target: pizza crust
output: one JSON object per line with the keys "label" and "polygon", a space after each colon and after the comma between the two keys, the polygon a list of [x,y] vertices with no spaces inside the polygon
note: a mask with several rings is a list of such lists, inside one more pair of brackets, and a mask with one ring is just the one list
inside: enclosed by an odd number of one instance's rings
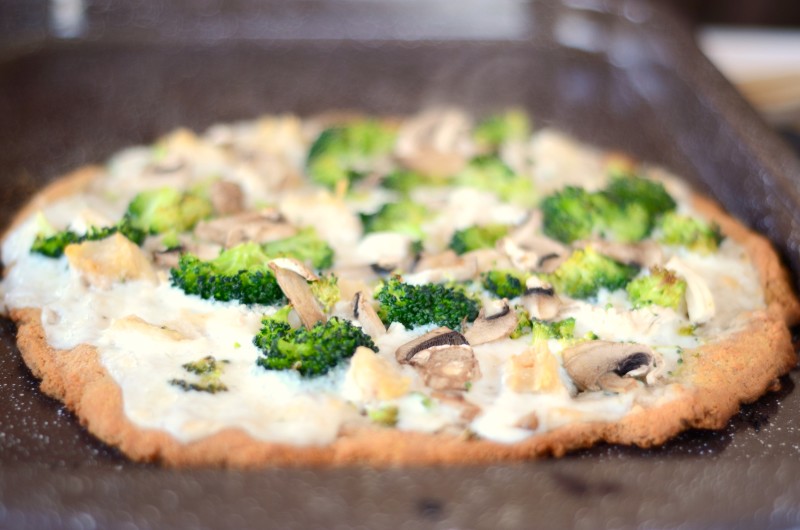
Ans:
{"label": "pizza crust", "polygon": [[[482,464],[506,460],[527,459],[548,455],[560,456],[571,450],[588,447],[600,441],[649,447],[660,444],[688,428],[722,429],[743,403],[751,402],[778,386],[778,378],[795,366],[797,359],[787,326],[800,323],[800,305],[793,293],[789,276],[767,240],[747,229],[708,199],[694,197],[695,208],[719,224],[724,234],[738,242],[749,254],[759,274],[767,305],[766,310],[750,313],[743,328],[721,341],[686,353],[681,375],[694,386],[672,385],[678,396],[662,403],[636,407],[620,421],[575,423],[533,436],[513,445],[455,435],[408,432],[375,426],[341,434],[334,443],[321,447],[299,447],[256,440],[242,430],[228,429],[194,442],[182,443],[165,432],[141,428],[132,423],[124,413],[121,389],[100,362],[96,348],[84,344],[70,350],[56,350],[47,343],[39,309],[31,308],[12,310],[10,316],[18,326],[18,345],[26,364],[41,382],[41,391],[63,402],[92,434],[138,461],[155,461],[172,467],[220,466],[246,468],[268,465],[287,466],[331,466],[360,463],[377,466],[414,465]],[[43,205],[85,188],[98,171],[90,167],[75,172],[43,189],[15,218],[12,228]]]}

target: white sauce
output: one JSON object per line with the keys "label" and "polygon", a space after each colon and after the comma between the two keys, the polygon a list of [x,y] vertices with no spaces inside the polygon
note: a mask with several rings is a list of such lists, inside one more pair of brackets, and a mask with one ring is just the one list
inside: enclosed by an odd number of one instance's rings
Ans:
{"label": "white sauce", "polygon": [[[42,307],[42,323],[49,342],[57,348],[68,349],[84,343],[97,347],[102,363],[121,388],[126,416],[143,428],[163,430],[186,443],[232,427],[244,430],[257,439],[301,445],[321,445],[334,440],[345,422],[361,421],[358,410],[378,404],[347,401],[358,394],[346,383],[347,362],[323,377],[307,380],[292,372],[266,371],[255,364],[260,354],[252,341],[268,308],[202,300],[171,287],[163,272],[159,285],[138,281],[117,283],[107,290],[89,287],[64,259],[49,259],[28,251],[42,223],[34,217],[22,224],[5,241],[1,251],[8,270],[3,285],[6,308]],[[713,319],[690,336],[679,332],[690,324],[684,313],[657,307],[632,311],[624,292],[601,292],[595,304],[575,300],[558,318],[575,317],[577,337],[592,332],[605,339],[637,341],[651,345],[664,357],[663,376],[678,367],[681,349],[694,348],[708,338],[736,330],[738,315],[765,307],[755,271],[741,248],[727,239],[717,254],[705,257],[677,248],[666,250],[688,264],[711,287],[718,310]],[[639,393],[618,394],[588,393],[575,398],[568,392],[519,394],[504,386],[506,362],[530,347],[529,337],[516,340],[507,339],[474,347],[482,375],[465,395],[467,401],[483,409],[468,428],[484,438],[509,444],[574,421],[617,421],[630,411]],[[335,249],[339,266],[365,263],[358,212],[374,204],[362,197],[359,204],[347,204],[325,192],[272,190],[252,167],[230,170],[218,148],[203,144],[191,169],[191,181],[201,180],[216,170],[246,187],[248,204],[275,203],[292,223],[313,226]],[[153,161],[153,148],[138,147],[121,152],[108,163],[109,180],[95,184],[89,193],[57,202],[43,210],[46,220],[58,229],[68,226],[81,228],[99,219],[119,219],[132,195],[153,184],[138,177]],[[426,226],[429,235],[428,248],[443,248],[455,230],[475,224],[522,222],[526,210],[502,203],[491,193],[467,189],[450,193],[435,189],[417,198],[439,214]],[[528,149],[542,191],[553,187],[556,176],[570,182],[584,182],[601,167],[598,153],[584,148],[559,134],[547,131],[535,135]],[[399,409],[398,429],[433,432],[458,424],[461,411],[456,405],[423,398],[424,385],[413,367],[397,366],[411,382],[411,393],[386,403]],[[238,123],[234,128],[211,131],[218,142],[232,138],[243,146],[257,145],[264,135],[278,135],[285,148],[284,164],[301,168],[307,142],[291,124],[260,126]],[[172,379],[194,380],[181,365],[209,355],[226,362],[221,378],[229,390],[215,394],[188,392],[168,383]],[[378,354],[395,364],[394,353],[397,347],[436,326],[407,330],[395,323],[377,342]],[[534,411],[540,423],[534,431],[518,427],[518,421]],[[654,399],[669,399],[678,391],[669,386],[649,389]],[[670,180],[668,187],[675,196],[685,195],[685,186]],[[125,318],[133,315],[152,326],[127,326]],[[573,388],[562,368],[558,374],[567,389]],[[556,343],[552,348],[561,362]]]}

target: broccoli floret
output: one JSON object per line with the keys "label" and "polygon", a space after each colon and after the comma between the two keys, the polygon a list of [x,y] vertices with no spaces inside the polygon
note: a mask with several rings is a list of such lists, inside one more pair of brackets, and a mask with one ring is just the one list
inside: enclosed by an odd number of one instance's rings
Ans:
{"label": "broccoli floret", "polygon": [[678,308],[684,296],[686,289],[686,282],[678,277],[672,271],[659,267],[652,267],[649,275],[636,278],[625,287],[634,306],[639,307],[654,304],[674,309]]}
{"label": "broccoli floret", "polygon": [[126,215],[132,226],[152,234],[171,233],[177,233],[189,230],[199,221],[212,215],[214,209],[209,199],[193,192],[182,192],[173,188],[166,187],[139,192],[129,204]]}
{"label": "broccoli floret", "polygon": [[499,158],[494,155],[483,155],[474,158],[456,175],[454,180],[456,185],[475,188],[495,193],[501,200],[528,206],[535,205],[536,197],[532,180],[525,175],[518,175]]}
{"label": "broccoli floret", "polygon": [[611,200],[619,204],[624,205],[635,203],[639,205],[653,218],[675,209],[676,205],[675,201],[666,191],[660,182],[655,181],[629,174],[619,174],[614,176],[604,192]]}
{"label": "broccoli floret", "polygon": [[568,186],[563,189],[548,196],[541,202],[541,208],[543,215],[543,232],[548,236],[566,243],[571,243],[578,240],[589,238],[594,232],[598,217],[598,212],[603,210],[606,201],[596,194],[591,193],[579,187]]}
{"label": "broccoli floret", "polygon": [[521,305],[515,305],[514,309],[516,313],[518,322],[516,327],[510,335],[510,339],[517,339],[532,332],[532,320],[527,310]]}
{"label": "broccoli floret", "polygon": [[311,283],[310,287],[313,294],[322,306],[325,312],[330,312],[335,304],[341,299],[341,291],[338,285],[338,278],[332,274],[320,278],[319,280]]}
{"label": "broccoli floret", "polygon": [[258,304],[271,305],[283,300],[283,294],[273,274],[268,267],[269,257],[257,243],[247,242],[222,252],[216,259],[204,261],[191,254],[185,254],[180,257],[178,267],[170,270],[172,285],[181,289],[188,294],[198,295],[205,299],[214,299],[224,301],[237,300],[245,304]]}
{"label": "broccoli floret", "polygon": [[660,226],[663,233],[660,241],[666,244],[684,246],[693,251],[705,254],[715,253],[724,238],[718,225],[714,223],[710,224],[688,216],[671,213],[663,216]]}
{"label": "broccoli floret", "polygon": [[312,180],[330,188],[335,188],[340,181],[351,183],[360,179],[365,175],[369,158],[389,153],[394,145],[395,131],[380,122],[369,120],[360,120],[345,125],[324,130],[310,148],[307,159],[307,170]]}
{"label": "broccoli floret", "polygon": [[449,244],[449,248],[453,250],[458,254],[462,254],[478,249],[494,247],[497,241],[506,236],[509,230],[508,225],[496,224],[490,224],[481,226],[475,225],[465,229],[456,231],[453,235]]}
{"label": "broccoli floret", "polygon": [[378,211],[372,214],[360,214],[365,233],[388,231],[389,232],[397,232],[408,235],[416,240],[423,240],[425,235],[421,225],[430,218],[430,212],[424,205],[407,200],[384,204]]}
{"label": "broccoli floret", "polygon": [[584,299],[594,296],[602,287],[612,290],[624,287],[637,273],[637,268],[621,264],[595,251],[590,245],[583,249],[577,250],[551,274],[542,275],[544,279],[553,285],[557,292],[565,294],[573,298]]}
{"label": "broccoli floret", "polygon": [[368,410],[367,413],[369,419],[375,423],[389,427],[392,427],[396,425],[399,419],[399,408],[395,405],[386,405],[381,407]]}
{"label": "broccoli floret", "polygon": [[482,284],[485,289],[491,292],[500,298],[513,298],[522,295],[526,289],[527,274],[518,270],[510,269],[499,269],[486,272],[481,275]]}
{"label": "broccoli floret", "polygon": [[518,109],[514,109],[495,115],[489,117],[477,125],[473,135],[477,143],[482,146],[492,149],[496,149],[506,141],[524,139],[530,135],[531,127],[527,114],[523,111]]}
{"label": "broccoli floret", "polygon": [[433,324],[459,330],[463,320],[474,321],[478,314],[478,303],[467,295],[460,289],[437,284],[411,285],[404,283],[396,276],[380,285],[375,297],[380,304],[378,314],[384,323],[399,322],[409,329],[418,326]]}
{"label": "broccoli floret", "polygon": [[86,241],[95,241],[105,239],[118,232],[136,244],[141,246],[146,236],[145,232],[131,225],[126,218],[115,225],[107,227],[90,227],[86,233],[81,235],[69,230],[61,231],[49,236],[45,236],[41,234],[37,236],[31,248],[31,252],[38,253],[53,258],[59,257],[64,254],[64,249],[70,244],[76,244]]}
{"label": "broccoli floret", "polygon": [[571,340],[574,338],[575,318],[569,318],[559,321],[549,322],[533,318],[531,322],[533,341],[554,339],[561,340]]}
{"label": "broccoli floret", "polygon": [[407,196],[410,192],[419,187],[438,187],[447,184],[448,179],[444,177],[429,175],[414,171],[406,170],[397,170],[385,176],[382,180],[381,184],[384,188],[396,191]]}
{"label": "broccoli floret", "polygon": [[283,239],[267,243],[263,245],[264,252],[272,257],[289,256],[309,264],[315,268],[320,270],[330,268],[333,263],[334,253],[331,247],[317,235],[316,231],[311,226],[303,229],[293,236]]}
{"label": "broccoli floret", "polygon": [[651,232],[657,218],[675,207],[675,203],[660,183],[633,176],[621,176],[613,179],[606,189],[598,192],[589,192],[579,187],[569,186],[545,198],[541,205],[543,216],[543,231],[549,236],[566,243],[588,238],[594,235],[608,237],[625,242],[632,242],[642,240]]}
{"label": "broccoli floret", "polygon": [[295,370],[305,377],[311,377],[323,375],[338,365],[340,361],[351,357],[360,345],[375,350],[376,346],[368,335],[348,321],[334,316],[325,323],[319,323],[309,329],[303,327],[292,330],[287,323],[266,318],[262,322],[263,326],[254,339],[254,344],[261,349],[263,356],[257,360],[257,364],[269,370]]}
{"label": "broccoli floret", "polygon": [[188,372],[200,376],[199,382],[190,382],[183,379],[171,379],[169,383],[186,391],[192,390],[197,391],[207,392],[212,394],[228,390],[227,386],[220,380],[223,372],[223,364],[227,364],[230,361],[224,360],[218,362],[213,356],[208,356],[196,361],[183,364],[182,367]]}

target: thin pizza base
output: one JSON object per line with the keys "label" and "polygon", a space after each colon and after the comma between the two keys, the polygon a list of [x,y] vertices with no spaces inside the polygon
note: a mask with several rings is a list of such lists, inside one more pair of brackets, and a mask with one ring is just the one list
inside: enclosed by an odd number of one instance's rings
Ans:
{"label": "thin pizza base", "polygon": [[[798,362],[787,326],[800,322],[800,305],[793,293],[789,277],[767,240],[747,229],[709,200],[695,197],[694,208],[720,225],[724,234],[738,242],[746,250],[757,269],[766,300],[767,309],[751,313],[742,329],[717,343],[708,344],[698,349],[699,355],[688,355],[682,370],[683,386],[676,385],[678,397],[646,408],[638,405],[619,422],[586,422],[570,424],[511,445],[444,434],[424,434],[377,427],[342,433],[331,445],[319,447],[298,447],[256,440],[241,430],[229,429],[192,443],[182,443],[165,432],[140,428],[125,417],[121,389],[102,365],[96,348],[85,344],[70,350],[56,350],[47,343],[38,308],[13,309],[10,315],[18,327],[18,345],[24,360],[41,383],[41,391],[63,402],[90,432],[108,444],[119,447],[130,458],[140,461],[155,461],[173,467],[222,466],[245,468],[268,465],[293,466],[331,466],[351,464],[390,465],[476,464],[553,455],[560,456],[571,450],[587,447],[601,441],[647,447],[660,444],[682,431],[691,428],[720,429],[739,409],[740,404],[754,401],[779,385],[778,380]],[[60,179],[41,191],[15,218],[12,228],[34,211],[59,198],[82,190],[98,172],[95,168],[85,168]]]}

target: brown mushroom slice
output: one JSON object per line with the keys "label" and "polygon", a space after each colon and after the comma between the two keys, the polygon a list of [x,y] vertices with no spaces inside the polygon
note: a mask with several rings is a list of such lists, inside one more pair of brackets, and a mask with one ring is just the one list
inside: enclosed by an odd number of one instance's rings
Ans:
{"label": "brown mushroom slice", "polygon": [[479,379],[481,375],[477,360],[465,337],[457,332],[445,327],[441,327],[397,348],[396,357],[399,362],[410,364],[415,367],[422,377],[426,385],[435,390],[466,390],[467,383]]}
{"label": "brown mushroom slice", "polygon": [[465,260],[470,260],[474,261],[478,273],[486,272],[497,269],[508,269],[513,267],[512,263],[506,255],[498,250],[493,248],[486,248],[482,249],[477,249],[463,254],[462,258]]}
{"label": "brown mushroom slice", "polygon": [[598,252],[621,263],[649,268],[655,266],[660,266],[663,264],[664,256],[660,246],[654,241],[644,241],[636,243],[627,243],[599,240],[594,240],[590,241],[581,241],[574,244],[578,249],[590,245]]}
{"label": "brown mushroom slice", "polygon": [[297,233],[297,229],[284,221],[276,212],[268,211],[264,212],[245,212],[240,214],[199,222],[194,231],[195,235],[200,239],[220,244],[230,248],[246,241],[252,241],[258,243],[264,243],[291,237]]}
{"label": "brown mushroom slice", "polygon": [[326,322],[326,318],[311,290],[305,277],[291,268],[280,267],[280,260],[274,260],[268,264],[271,270],[272,270],[281,289],[297,313],[306,328],[311,328],[316,324],[322,322]]}
{"label": "brown mushroom slice", "polygon": [[438,175],[451,175],[463,168],[467,160],[467,151],[471,146],[471,122],[468,116],[462,112],[452,109],[440,108],[427,111],[405,122],[398,133],[395,151],[397,158],[409,168],[429,174]]}
{"label": "brown mushroom slice", "polygon": [[661,357],[648,346],[634,343],[624,343],[605,341],[588,341],[569,348],[562,352],[564,368],[580,391],[592,391],[603,390],[620,393],[634,389],[639,385],[634,378],[641,378],[654,371],[662,364]]}
{"label": "brown mushroom slice", "polygon": [[359,263],[369,263],[374,271],[379,274],[392,272],[398,269],[408,271],[412,267],[414,260],[414,253],[412,249],[412,239],[409,235],[392,232],[374,232],[364,236],[358,244],[355,251]]}
{"label": "brown mushroom slice", "polygon": [[552,286],[535,276],[531,276],[526,282],[526,290],[521,299],[522,304],[530,316],[542,320],[553,320],[559,313],[563,304],[561,300],[556,294]]}
{"label": "brown mushroom slice", "polygon": [[270,267],[274,266],[294,272],[304,278],[305,280],[310,282],[319,280],[319,276],[302,262],[293,258],[285,257],[278,258],[275,258],[270,261]]}
{"label": "brown mushroom slice", "polygon": [[230,215],[240,213],[244,207],[244,196],[241,188],[237,183],[224,180],[220,180],[215,182],[211,185],[209,194],[214,211],[219,215]]}
{"label": "brown mushroom slice", "polygon": [[534,235],[529,237],[523,244],[512,237],[505,237],[498,242],[498,246],[509,258],[516,268],[531,271],[553,272],[570,254],[569,249],[558,243],[543,236]]}
{"label": "brown mushroom slice", "polygon": [[438,283],[446,281],[465,281],[474,278],[478,272],[477,260],[466,256],[459,256],[450,249],[439,254],[423,256],[414,268],[414,273],[405,275],[405,281],[416,284],[431,283]]}
{"label": "brown mushroom slice", "polygon": [[447,346],[455,346],[468,344],[466,338],[460,333],[445,327],[440,327],[429,332],[424,335],[402,345],[395,351],[396,359],[401,363],[409,363],[411,358],[420,352],[430,347],[446,345]]}
{"label": "brown mushroom slice", "polygon": [[486,308],[482,308],[478,317],[464,335],[470,345],[477,345],[495,341],[509,337],[516,327],[518,323],[518,318],[516,312],[510,308],[508,302],[504,299],[499,311],[489,312]]}
{"label": "brown mushroom slice", "polygon": [[365,333],[374,339],[376,339],[386,333],[386,328],[373,307],[363,292],[359,291],[355,295],[353,299],[353,316],[360,324]]}

